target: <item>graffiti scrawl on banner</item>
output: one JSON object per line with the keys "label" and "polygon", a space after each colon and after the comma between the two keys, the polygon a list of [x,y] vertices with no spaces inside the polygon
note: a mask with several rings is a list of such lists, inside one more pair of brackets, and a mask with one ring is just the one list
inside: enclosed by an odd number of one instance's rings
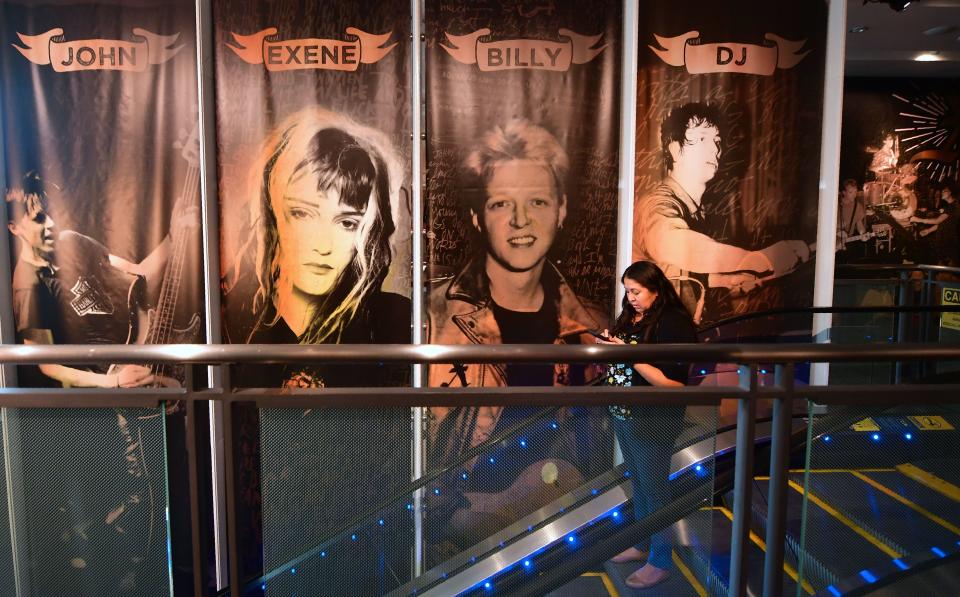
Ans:
{"label": "graffiti scrawl on banner", "polygon": [[563,28],[558,30],[559,36],[568,41],[556,41],[536,39],[517,39],[488,42],[481,42],[479,38],[490,35],[490,28],[483,28],[471,33],[459,36],[444,32],[451,45],[440,44],[455,60],[464,64],[477,64],[481,71],[494,71],[516,69],[567,71],[572,64],[583,64],[592,60],[607,48],[608,44],[593,49],[603,35],[585,36]]}
{"label": "graffiti scrawl on banner", "polygon": [[25,47],[12,44],[25,58],[38,65],[51,65],[55,72],[89,71],[94,70],[145,71],[149,66],[161,64],[169,60],[183,48],[183,44],[174,46],[181,34],[158,35],[141,28],[132,28],[134,41],[99,39],[64,41],[62,28],[56,28],[38,35],[17,34]]}
{"label": "graffiti scrawl on banner", "polygon": [[789,69],[796,65],[808,54],[809,50],[801,52],[806,40],[794,41],[788,40],[771,33],[764,34],[766,41],[761,45],[735,42],[702,44],[699,31],[691,31],[672,38],[654,35],[660,48],[647,45],[662,61],[673,66],[685,66],[689,74],[697,74],[727,72],[768,76],[772,75],[777,69]]}
{"label": "graffiti scrawl on banner", "polygon": [[318,69],[348,71],[356,71],[360,64],[373,64],[385,57],[397,44],[382,47],[391,37],[393,31],[380,35],[370,34],[353,27],[346,27],[347,35],[357,37],[356,41],[309,38],[285,40],[267,40],[278,33],[278,28],[271,27],[250,35],[231,34],[239,46],[226,43],[240,58],[251,64],[264,64],[268,71],[282,71],[306,69]]}

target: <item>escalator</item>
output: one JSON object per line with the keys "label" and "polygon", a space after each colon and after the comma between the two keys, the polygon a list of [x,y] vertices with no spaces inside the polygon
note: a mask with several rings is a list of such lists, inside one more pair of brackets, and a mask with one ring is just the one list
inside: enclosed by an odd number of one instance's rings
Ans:
{"label": "escalator", "polygon": [[[612,467],[583,484],[519,516],[482,540],[425,561],[421,574],[406,577],[388,569],[388,558],[369,558],[360,551],[379,552],[393,544],[385,538],[412,537],[415,512],[419,509],[428,530],[435,510],[432,500],[443,476],[462,469],[454,466],[427,477],[396,499],[376,505],[359,521],[308,552],[248,584],[246,593],[267,595],[370,594],[344,586],[317,593],[317,579],[332,578],[345,557],[359,578],[382,577],[382,594],[409,595],[565,594],[562,586],[589,571],[599,571],[620,595],[726,594],[729,583],[729,539],[731,535],[734,427],[716,420],[709,430],[689,422],[671,462],[672,502],[640,522],[632,519],[630,482],[622,467]],[[960,450],[960,413],[912,407],[865,412],[861,409],[837,409],[814,419],[810,473],[805,477],[802,467],[807,431],[803,416],[793,419],[796,471],[790,473],[783,595],[795,595],[798,575],[803,574],[802,594],[852,594],[870,585],[931,565],[931,558],[949,561],[960,548]],[[666,528],[675,535],[673,556],[677,571],[665,585],[643,592],[630,591],[622,581],[637,565],[603,563],[638,538]],[[543,409],[537,416],[470,452],[468,460],[497,459],[506,445],[537,442],[536,425],[563,434],[558,409]],[[766,518],[766,476],[757,475],[753,493],[748,591],[760,594]],[[940,431],[905,426],[905,422],[927,419],[948,426]],[[769,423],[760,421],[756,441],[761,447],[768,439]],[[432,547],[427,529],[424,552]],[[767,462],[761,449],[755,462]],[[945,590],[960,591],[960,586],[950,585]]]}
{"label": "escalator", "polygon": [[[566,582],[581,582],[584,571],[601,579],[596,594],[645,595],[728,594],[735,428],[732,419],[713,407],[689,407],[670,466],[671,501],[644,520],[633,520],[628,473],[614,462],[612,434],[603,422],[609,417],[604,409],[545,408],[530,412],[508,428],[388,498],[372,495],[360,515],[311,547],[245,584],[243,595],[385,594],[390,595],[592,595]],[[960,455],[960,416],[918,406],[908,410],[831,408],[828,412],[805,412],[794,418],[792,470],[789,489],[783,595],[802,594],[853,594],[903,579],[904,573],[931,568],[935,558],[948,562],[960,548],[960,477],[955,473]],[[638,538],[665,529],[675,535],[673,559],[678,571],[662,586],[642,592],[629,590],[622,581],[637,565],[603,564]],[[748,592],[760,594],[766,518],[766,476],[755,477],[748,559]],[[758,314],[748,328],[775,332],[779,341],[810,341],[804,332],[810,313]],[[907,440],[904,423],[914,417],[942,417],[953,430],[939,435],[916,428]],[[735,369],[695,365],[703,384],[724,385],[737,375]],[[892,316],[862,324],[879,339],[893,340],[899,322]],[[884,369],[881,375],[857,370],[837,373],[860,382],[889,381],[892,372]],[[711,340],[745,339],[741,323],[711,330]],[[585,428],[598,429],[586,447],[593,460],[579,459],[576,437]],[[761,447],[769,441],[769,423],[761,420],[757,428],[758,467],[768,461]],[[870,419],[879,431],[864,432],[863,419]],[[798,383],[803,383],[808,371],[798,367]],[[806,476],[804,457],[813,458]]]}

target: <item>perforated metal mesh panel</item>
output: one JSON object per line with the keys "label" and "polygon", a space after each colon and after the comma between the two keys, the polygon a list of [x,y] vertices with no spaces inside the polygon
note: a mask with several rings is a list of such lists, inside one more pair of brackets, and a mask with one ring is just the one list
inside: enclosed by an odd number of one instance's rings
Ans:
{"label": "perforated metal mesh panel", "polygon": [[6,441],[12,503],[17,532],[15,539],[21,574],[21,594],[36,597],[124,595],[150,597],[170,594],[166,516],[167,506],[164,423],[163,409],[6,409],[9,434]]}
{"label": "perforated metal mesh panel", "polygon": [[[260,411],[260,464],[262,496],[263,565],[267,578],[247,591],[271,596],[308,595],[380,595],[409,580],[413,537],[411,513],[403,506],[409,500],[398,493],[410,483],[410,409],[329,409],[273,409]],[[386,502],[386,509],[377,508]]]}
{"label": "perforated metal mesh panel", "polygon": [[[815,591],[852,587],[849,582],[862,583],[956,552],[960,527],[960,408],[955,405],[923,405],[923,386],[914,386],[915,404],[892,408],[831,408],[829,413],[815,422],[808,450],[809,471],[790,474],[788,540],[793,542],[793,556],[802,558],[802,576]],[[944,594],[955,594],[957,587],[943,587]]]}

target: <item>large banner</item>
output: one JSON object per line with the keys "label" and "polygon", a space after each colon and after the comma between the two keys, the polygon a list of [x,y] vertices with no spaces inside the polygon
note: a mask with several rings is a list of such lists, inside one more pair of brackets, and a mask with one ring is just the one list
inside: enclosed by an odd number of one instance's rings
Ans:
{"label": "large banner", "polygon": [[957,80],[848,78],[845,83],[841,151],[838,233],[843,245],[837,261],[849,263],[913,263],[960,266],[957,201],[960,196],[960,123],[957,118],[960,108],[960,93]]}
{"label": "large banner", "polygon": [[[410,14],[408,2],[214,1],[219,196],[220,200],[222,317],[223,342],[268,344],[407,343],[411,339],[410,70]],[[239,441],[240,523],[244,574],[256,577],[282,568],[329,539],[330,535],[357,512],[330,504],[374,504],[370,488],[385,499],[410,479],[409,410],[248,410],[241,410]],[[301,388],[409,384],[408,367],[315,364],[235,368],[232,382],[239,386]],[[297,577],[287,579],[316,586],[353,581],[351,592],[375,594],[406,578],[409,563],[402,557],[378,564],[373,553],[340,553],[324,560],[325,572],[296,563]],[[271,594],[285,595],[298,590],[275,579],[269,583]],[[391,535],[399,542],[410,539],[398,530]]]}
{"label": "large banner", "polygon": [[819,163],[826,20],[826,2],[702,2],[682,0],[669,3],[646,1],[640,4],[638,64],[633,257],[655,261],[674,280],[687,307],[702,326],[730,316],[778,307],[808,306],[812,298],[818,198]]}
{"label": "large banner", "polygon": [[[587,329],[607,327],[617,276],[615,269],[622,13],[619,1],[592,3],[586,12],[580,3],[563,1],[541,6],[494,0],[467,3],[437,0],[426,3],[427,173],[424,207],[427,341],[435,344],[594,343]],[[451,482],[460,487],[439,497],[439,528],[451,521],[444,540],[465,544],[482,536],[479,528],[512,512],[529,511],[577,485],[590,474],[589,459],[609,456],[601,445],[590,445],[592,456],[583,451],[596,437],[584,412],[562,411],[563,434],[532,440],[528,451],[512,440],[503,451],[462,463]],[[431,408],[428,426],[428,468],[452,464],[467,452],[498,437],[535,411],[528,408]],[[429,367],[430,386],[473,387],[584,384],[591,376],[582,366],[457,363]],[[540,433],[535,424],[527,432]]]}
{"label": "large banner", "polygon": [[[203,342],[197,126],[197,90],[193,2],[170,0],[146,4],[0,2],[0,159],[11,252],[13,312],[18,342],[32,344],[166,343]],[[185,482],[176,471],[176,462],[165,472],[163,410],[103,409],[95,411],[11,412],[10,452],[13,487],[37,498],[22,504],[12,502],[19,564],[43,562],[41,575],[23,568],[21,579],[33,594],[75,594],[91,586],[112,594],[169,595],[167,474],[174,488]],[[183,370],[138,366],[86,367],[51,364],[19,369],[21,387],[125,387],[181,384]],[[174,547],[174,569],[181,570],[179,556],[190,554]],[[175,504],[173,526],[183,505]]]}

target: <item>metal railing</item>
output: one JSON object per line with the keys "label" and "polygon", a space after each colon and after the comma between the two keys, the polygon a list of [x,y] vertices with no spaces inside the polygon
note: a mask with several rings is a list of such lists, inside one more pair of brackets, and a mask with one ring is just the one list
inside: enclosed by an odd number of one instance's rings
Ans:
{"label": "metal railing", "polygon": [[[751,446],[736,452],[729,594],[740,595],[746,592],[745,555],[749,540],[756,406],[759,399],[773,399],[773,412],[764,585],[764,595],[778,595],[782,584],[790,423],[794,400],[802,399],[824,404],[872,406],[903,403],[917,394],[894,385],[798,387],[794,382],[795,365],[810,362],[862,362],[918,360],[960,360],[960,345],[930,344],[771,344],[727,345],[723,344],[603,346],[543,345],[455,346],[425,345],[382,345],[372,354],[369,345],[120,345],[0,346],[0,365],[61,364],[184,364],[187,381],[193,379],[194,365],[224,366],[237,364],[338,363],[442,364],[447,363],[580,363],[643,362],[736,363],[740,370],[739,386],[666,388],[589,386],[585,387],[421,388],[406,387],[286,389],[197,388],[190,384],[182,388],[95,389],[39,389],[3,388],[0,392],[0,408],[64,408],[157,407],[163,402],[183,400],[186,410],[194,595],[207,595],[200,515],[202,499],[198,474],[196,422],[198,402],[217,401],[224,407],[224,441],[227,448],[227,519],[230,587],[242,588],[239,570],[235,479],[229,472],[234,470],[232,406],[238,402],[251,402],[262,408],[466,406],[501,405],[556,406],[625,404],[632,405],[718,405],[721,399],[738,399],[737,446]],[[924,403],[960,403],[960,384],[921,385]],[[774,385],[760,385],[758,371],[772,365],[776,371]]]}

